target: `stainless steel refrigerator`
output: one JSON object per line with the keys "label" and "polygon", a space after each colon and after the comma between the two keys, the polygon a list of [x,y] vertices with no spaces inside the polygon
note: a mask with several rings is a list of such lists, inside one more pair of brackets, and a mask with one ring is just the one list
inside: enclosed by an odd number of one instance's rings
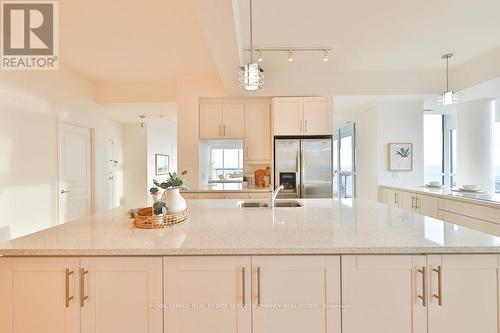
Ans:
{"label": "stainless steel refrigerator", "polygon": [[284,185],[284,190],[282,190],[278,196],[280,198],[331,198],[333,190],[332,151],[332,137],[324,137],[306,138],[296,137],[288,138],[275,138],[274,145],[274,162],[275,182],[276,186]]}

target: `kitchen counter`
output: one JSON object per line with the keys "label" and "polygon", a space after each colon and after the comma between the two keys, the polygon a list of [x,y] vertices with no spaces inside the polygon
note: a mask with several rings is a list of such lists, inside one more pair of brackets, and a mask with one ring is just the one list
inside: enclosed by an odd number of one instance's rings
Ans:
{"label": "kitchen counter", "polygon": [[190,192],[197,193],[216,193],[220,192],[229,193],[233,192],[234,193],[261,193],[270,192],[269,187],[256,187],[253,185],[249,185],[244,187],[242,183],[211,183],[213,184],[199,186],[199,188]]}
{"label": "kitchen counter", "polygon": [[69,256],[202,255],[344,254],[459,253],[500,253],[500,238],[484,233],[371,201],[359,199],[305,199],[301,208],[237,208],[237,200],[188,200],[189,212],[189,222],[172,228],[152,230],[135,229],[124,208],[62,225],[7,242],[0,245],[0,256]]}
{"label": "kitchen counter", "polygon": [[447,188],[435,188],[423,186],[419,187],[397,187],[393,186],[379,185],[381,186],[390,189],[416,193],[420,193],[433,196],[439,197],[444,199],[457,200],[472,203],[479,205],[492,207],[496,208],[500,208],[500,194],[496,193],[492,194],[481,192],[476,193],[472,192],[465,192],[454,190]]}

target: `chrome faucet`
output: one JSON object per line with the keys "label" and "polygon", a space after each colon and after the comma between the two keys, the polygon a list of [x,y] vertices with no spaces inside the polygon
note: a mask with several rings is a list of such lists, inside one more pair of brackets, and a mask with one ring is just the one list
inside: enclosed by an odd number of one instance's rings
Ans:
{"label": "chrome faucet", "polygon": [[270,197],[270,207],[274,208],[275,206],[275,204],[276,198],[280,191],[284,189],[284,185],[279,185],[275,190],[274,187],[271,183],[270,188],[271,192]]}

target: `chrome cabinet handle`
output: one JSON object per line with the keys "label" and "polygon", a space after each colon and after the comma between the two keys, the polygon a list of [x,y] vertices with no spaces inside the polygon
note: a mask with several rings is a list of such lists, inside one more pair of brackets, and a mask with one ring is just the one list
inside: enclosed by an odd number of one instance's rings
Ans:
{"label": "chrome cabinet handle", "polygon": [[245,274],[245,267],[243,267],[242,266],[241,271],[242,295],[242,306],[245,307],[246,305],[246,297]]}
{"label": "chrome cabinet handle", "polygon": [[396,206],[398,202],[398,198],[397,193],[394,193],[394,203]]}
{"label": "chrome cabinet handle", "polygon": [[223,136],[222,135],[222,129],[220,124],[218,128],[219,128],[219,137]]}
{"label": "chrome cabinet handle", "polygon": [[261,304],[261,268],[259,267],[257,267],[257,305],[260,306]]}
{"label": "chrome cabinet handle", "polygon": [[303,132],[303,122],[301,119],[299,122],[299,132]]}
{"label": "chrome cabinet handle", "polygon": [[438,301],[438,305],[441,306],[442,306],[442,266],[438,266],[437,269],[434,269],[432,270],[438,274],[438,294],[433,294],[433,298],[434,296]]}
{"label": "chrome cabinet handle", "polygon": [[422,304],[425,308],[427,306],[427,302],[426,283],[426,267],[422,265],[422,269],[418,269],[418,272],[422,274],[422,295],[418,295],[418,298],[422,299]]}
{"label": "chrome cabinet handle", "polygon": [[223,135],[225,138],[226,134],[226,126],[224,125],[222,126],[223,130]]}
{"label": "chrome cabinet handle", "polygon": [[67,267],[65,270],[65,307],[68,308],[69,306],[69,302],[75,298],[72,295],[70,298],[69,293],[69,284],[70,274],[71,276],[74,272],[69,270]]}
{"label": "chrome cabinet handle", "polygon": [[415,197],[415,208],[418,209],[419,209],[419,198],[417,197]]}
{"label": "chrome cabinet handle", "polygon": [[304,127],[305,125],[305,130],[303,131],[307,132],[308,130],[307,121],[306,119],[304,123],[305,123]]}
{"label": "chrome cabinet handle", "polygon": [[88,271],[83,268],[80,268],[80,306],[83,307],[86,299],[88,299],[88,296],[85,296],[85,275],[88,274]]}

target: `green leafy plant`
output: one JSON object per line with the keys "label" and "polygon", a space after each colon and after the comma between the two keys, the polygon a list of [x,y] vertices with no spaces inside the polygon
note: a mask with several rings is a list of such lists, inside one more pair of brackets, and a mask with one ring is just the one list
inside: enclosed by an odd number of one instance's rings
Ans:
{"label": "green leafy plant", "polygon": [[[153,182],[155,186],[150,189],[150,194],[155,194],[159,192],[160,188],[165,190],[167,189],[171,189],[178,188],[184,190],[189,191],[189,186],[186,180],[179,177],[175,172],[173,173],[169,173],[169,177],[166,181],[161,183],[155,180],[153,180]],[[185,176],[187,173],[187,171],[183,171],[180,176]]]}
{"label": "green leafy plant", "polygon": [[155,215],[162,215],[166,214],[168,211],[168,209],[165,203],[161,201],[156,201],[153,205],[153,211]]}
{"label": "green leafy plant", "polygon": [[411,152],[409,147],[407,148],[402,147],[394,153],[397,155],[403,158],[405,158],[409,157]]}

